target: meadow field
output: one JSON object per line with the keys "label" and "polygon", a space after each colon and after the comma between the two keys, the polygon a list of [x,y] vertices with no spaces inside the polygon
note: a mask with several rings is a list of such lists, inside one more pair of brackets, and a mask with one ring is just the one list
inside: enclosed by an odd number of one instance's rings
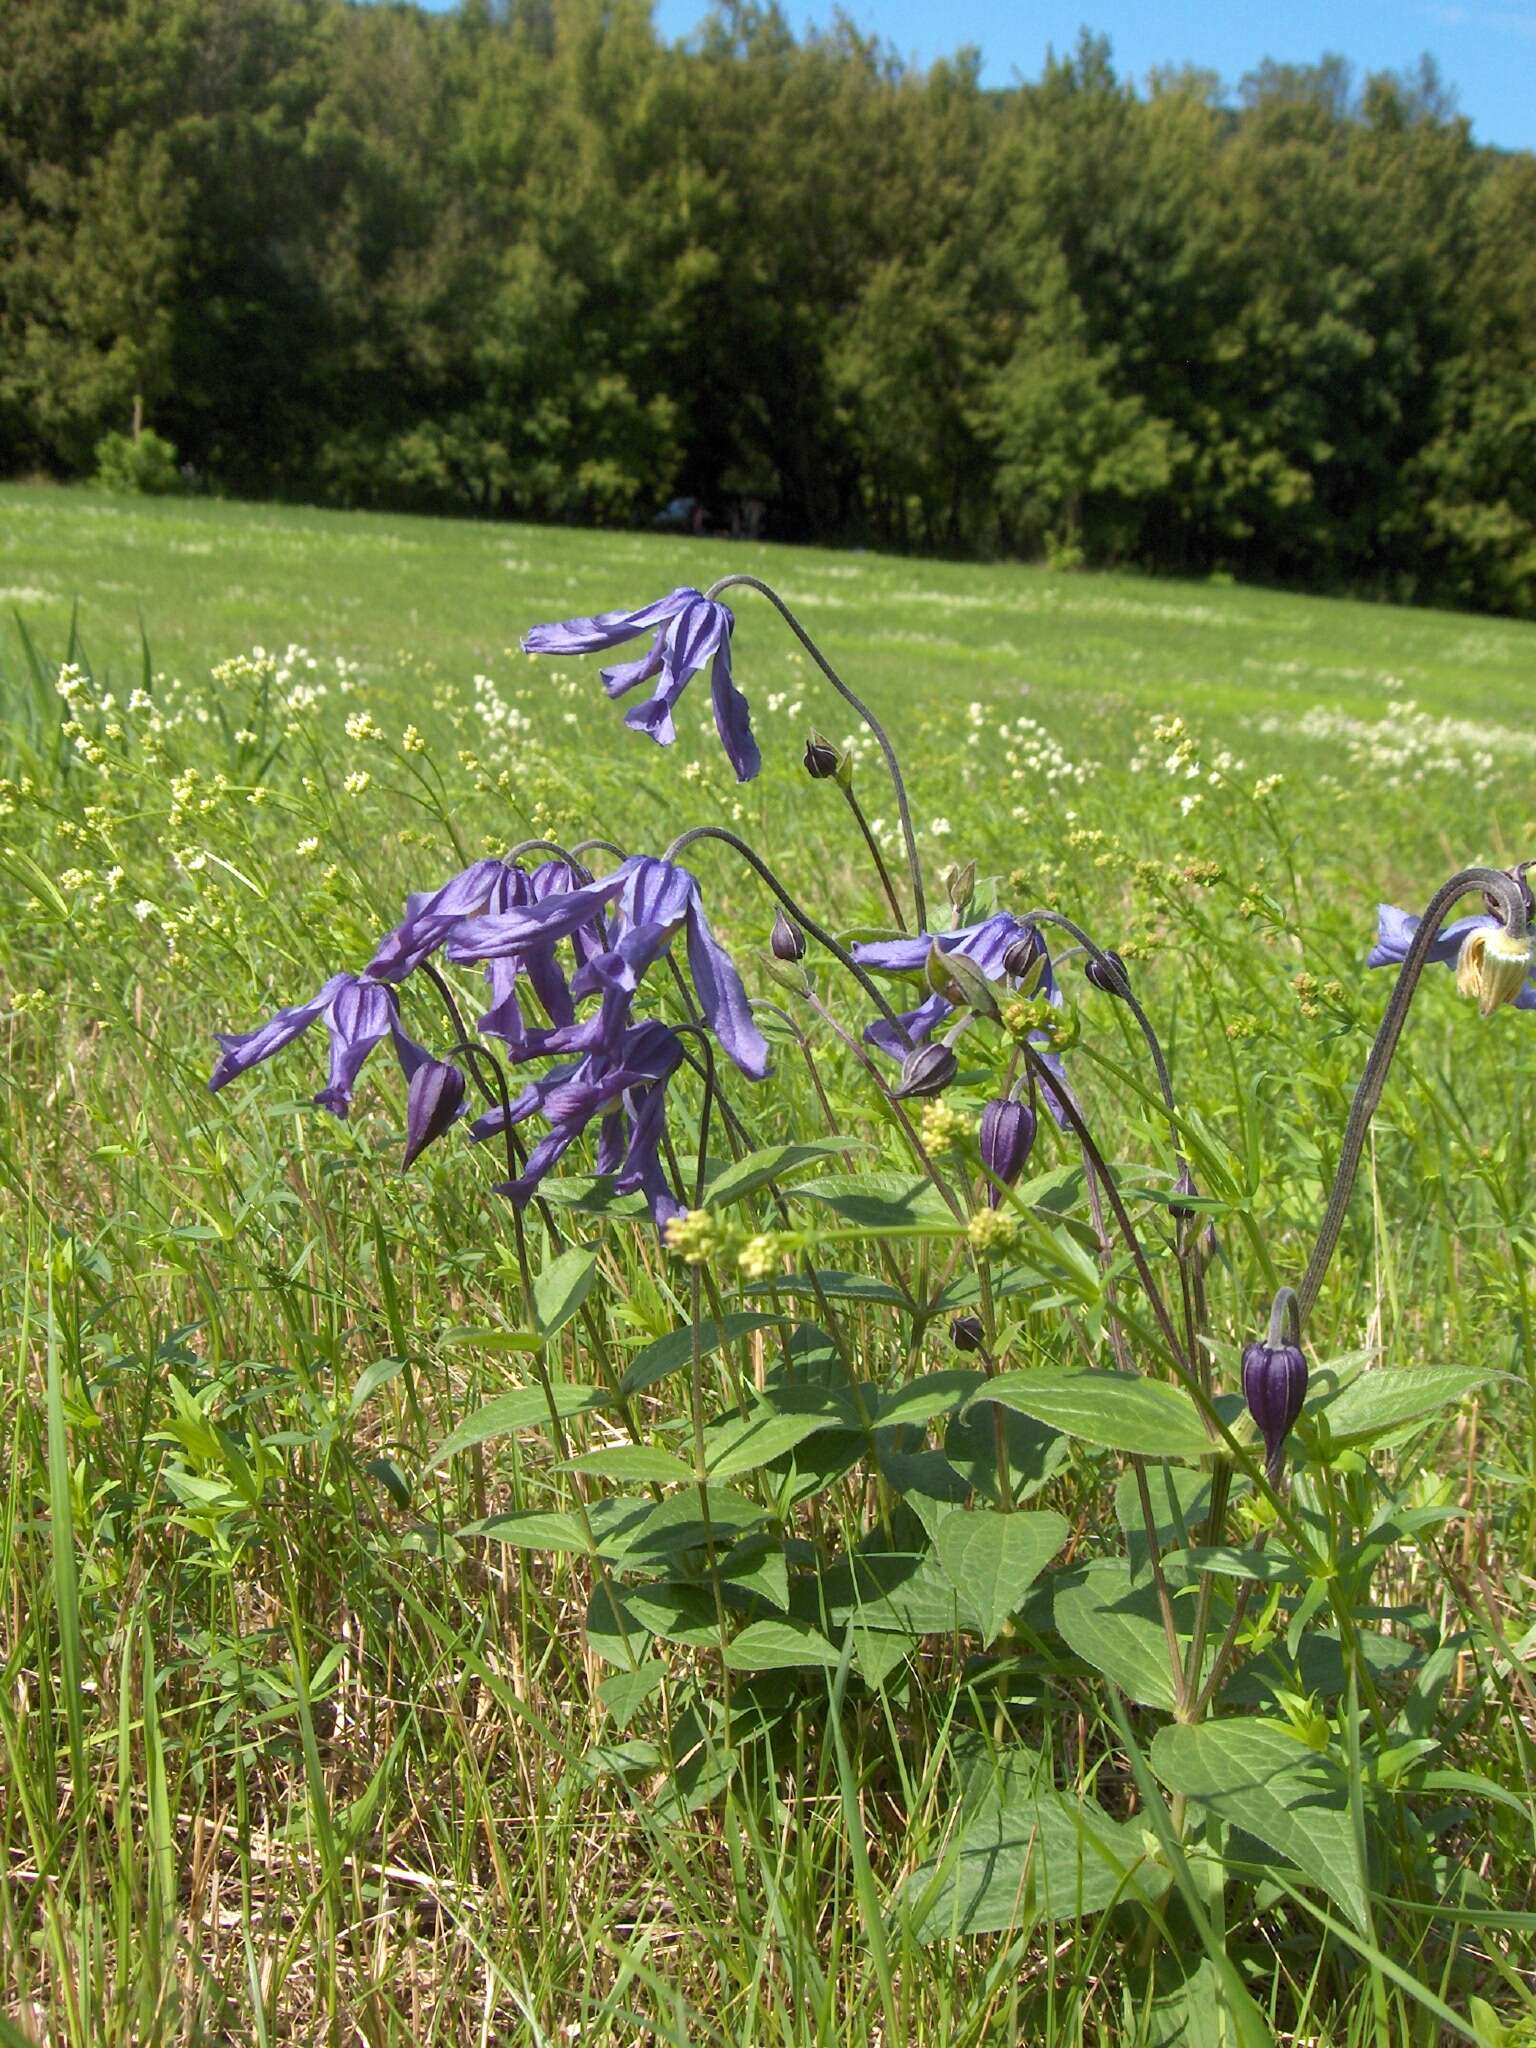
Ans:
{"label": "meadow field", "polygon": [[[0,1141],[0,2043],[715,2043],[1420,2044],[1536,2041],[1536,1706],[1530,1676],[1536,1511],[1532,1016],[1468,1002],[1436,966],[1420,987],[1303,1340],[1313,1382],[1283,1477],[1268,1482],[1238,1395],[1240,1355],[1306,1268],[1392,975],[1365,967],[1382,903],[1420,912],[1450,874],[1536,858],[1536,626],[1251,589],[716,542],[0,487],[0,1015],[6,1050]],[[764,771],[738,784],[696,679],[668,751],[626,727],[588,657],[524,655],[527,629],[745,571],[770,583],[888,728],[906,772],[932,930],[1041,907],[1114,949],[1166,1052],[1178,1109],[1164,1108],[1131,1014],[1054,928],[1065,1019],[986,1020],[984,989],[951,1092],[898,1104],[860,1043],[872,999],[813,943],[802,964],[769,952],[777,903],[727,840],[694,842],[685,860],[753,999],[776,1071],[755,1081],[700,1046],[668,1088],[668,1179],[704,1222],[682,1259],[579,1141],[524,1210],[494,1190],[523,1160],[448,1128],[402,1173],[417,1108],[387,1047],[364,1071],[346,1121],[322,1113],[319,1030],[211,1095],[216,1044],[367,965],[411,895],[529,840],[577,846],[596,875],[708,823],[755,848],[814,923],[878,946],[913,905],[880,750],[762,597],[735,591],[735,679],[751,703]],[[975,1146],[980,1104],[1039,1060],[1059,1050],[1096,1143],[1042,1112],[1026,1176],[992,1208]],[[399,989],[404,1028],[483,1078],[417,975]],[[711,1004],[683,944],[646,996],[674,1024]],[[896,909],[838,784],[801,766],[813,727],[845,758]],[[1102,1414],[1047,1401],[1102,1385]],[[446,974],[472,1018],[479,969]]]}

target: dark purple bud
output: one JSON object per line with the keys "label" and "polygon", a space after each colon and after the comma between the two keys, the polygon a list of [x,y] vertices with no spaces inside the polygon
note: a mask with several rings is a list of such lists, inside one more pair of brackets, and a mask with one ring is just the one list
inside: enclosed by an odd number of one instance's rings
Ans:
{"label": "dark purple bud", "polygon": [[954,1080],[958,1070],[958,1061],[952,1050],[941,1043],[929,1043],[918,1047],[907,1055],[903,1061],[900,1080],[893,1093],[897,1099],[922,1098],[938,1095]]}
{"label": "dark purple bud", "polygon": [[838,749],[818,734],[813,734],[807,741],[803,759],[806,772],[813,780],[831,779],[836,776],[842,763],[842,757]]}
{"label": "dark purple bud", "polygon": [[1045,952],[1044,942],[1039,933],[1031,928],[1020,933],[1008,946],[1003,956],[1003,968],[1008,977],[1015,980],[1021,979],[1030,973]]}
{"label": "dark purple bud", "polygon": [[408,1169],[424,1149],[447,1131],[465,1111],[465,1079],[459,1069],[448,1062],[428,1059],[416,1066],[408,1087],[406,1148],[402,1162],[402,1171]]}
{"label": "dark purple bud", "polygon": [[955,1347],[962,1352],[973,1353],[981,1347],[985,1335],[980,1317],[970,1314],[954,1317],[950,1326],[950,1336]]}
{"label": "dark purple bud", "polygon": [[796,963],[804,958],[807,948],[805,936],[799,927],[781,909],[776,917],[770,939],[770,948],[775,958],[785,963]]}
{"label": "dark purple bud", "polygon": [[1085,969],[1085,976],[1091,986],[1108,995],[1122,997],[1129,993],[1129,977],[1124,961],[1116,951],[1106,951],[1101,958],[1090,958]]}
{"label": "dark purple bud", "polygon": [[1245,1347],[1242,1358],[1242,1386],[1248,1408],[1262,1435],[1266,1449],[1266,1469],[1272,1485],[1278,1481],[1282,1467],[1284,1442],[1300,1414],[1307,1390],[1308,1374],[1303,1352],[1295,1344],[1254,1342]]}
{"label": "dark purple bud", "polygon": [[[1018,1178],[1028,1158],[1036,1136],[1036,1116],[1027,1103],[1010,1098],[996,1098],[988,1102],[982,1116],[979,1140],[982,1163],[995,1180],[1011,1186]],[[993,1207],[1001,1202],[1001,1191],[995,1186],[988,1191]]]}

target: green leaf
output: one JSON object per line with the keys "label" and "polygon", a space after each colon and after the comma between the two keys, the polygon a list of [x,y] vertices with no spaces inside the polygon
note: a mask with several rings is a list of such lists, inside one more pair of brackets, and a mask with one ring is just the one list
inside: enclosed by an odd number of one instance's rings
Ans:
{"label": "green leaf", "polygon": [[607,1580],[595,1586],[586,1616],[587,1643],[593,1654],[624,1670],[645,1659],[653,1636],[689,1647],[700,1648],[718,1644],[719,1632],[712,1599],[702,1588],[682,1583],[656,1581],[617,1590]]}
{"label": "green leaf", "polygon": [[949,1413],[986,1382],[986,1376],[979,1372],[951,1367],[925,1374],[889,1391],[878,1393],[878,1427],[884,1427],[925,1424],[937,1416]]}
{"label": "green leaf", "polygon": [[1133,1586],[1121,1561],[1107,1558],[1055,1579],[1054,1614],[1056,1629],[1073,1652],[1120,1687],[1137,1704],[1173,1710],[1176,1698],[1166,1635],[1154,1589],[1145,1582]]}
{"label": "green leaf", "polygon": [[838,1653],[824,1635],[807,1623],[787,1618],[752,1622],[727,1645],[724,1662],[733,1670],[744,1671],[792,1669],[815,1665],[834,1669],[840,1661]]}
{"label": "green leaf", "polygon": [[735,1546],[719,1564],[722,1581],[759,1595],[782,1612],[787,1612],[789,1605],[787,1564],[782,1543],[771,1534],[749,1535]]}
{"label": "green leaf", "polygon": [[1392,1431],[1421,1421],[1460,1401],[1475,1388],[1497,1376],[1493,1370],[1450,1365],[1384,1367],[1361,1372],[1332,1397],[1303,1412],[1309,1417],[1326,1419],[1331,1446],[1336,1449],[1368,1443]]}
{"label": "green leaf", "polygon": [[1232,1827],[1240,1828],[1285,1858],[1343,1908],[1363,1932],[1369,1924],[1365,1877],[1361,1872],[1349,1809],[1346,1776],[1340,1764],[1311,1750],[1279,1723],[1246,1718],[1162,1728],[1149,1753],[1154,1771],[1168,1789],[1195,1802]]}
{"label": "green leaf", "polygon": [[890,1550],[869,1546],[838,1561],[822,1574],[799,1577],[792,1592],[792,1609],[821,1621],[824,1617],[836,1624],[915,1635],[949,1633],[974,1625],[962,1598],[931,1548]]}
{"label": "green leaf", "polygon": [[882,1690],[887,1680],[905,1661],[910,1653],[918,1647],[920,1639],[913,1635],[883,1630],[856,1628],[852,1628],[854,1662],[864,1683],[875,1692]]}
{"label": "green leaf", "polygon": [[1067,1538],[1069,1524],[1055,1512],[1002,1512],[980,1507],[972,1512],[949,1515],[939,1526],[936,1547],[944,1570],[979,1622],[983,1643],[990,1645],[1020,1605],[1027,1590]]}
{"label": "green leaf", "polygon": [[623,1731],[660,1688],[667,1674],[667,1665],[660,1660],[648,1660],[633,1670],[621,1669],[600,1682],[597,1691],[619,1731]]}
{"label": "green leaf", "polygon": [[578,1517],[564,1510],[507,1514],[490,1517],[466,1526],[457,1533],[460,1539],[481,1538],[532,1551],[584,1555],[590,1553],[590,1546]]}
{"label": "green leaf", "polygon": [[693,1469],[671,1453],[652,1446],[637,1444],[615,1444],[571,1458],[554,1468],[590,1474],[622,1483],[655,1484],[687,1484],[695,1481]]}
{"label": "green leaf", "polygon": [[984,1394],[979,1394],[949,1424],[944,1437],[944,1454],[969,1486],[997,1505],[1002,1505],[997,1471],[996,1424],[1000,1418],[1008,1466],[1009,1486],[1015,1503],[1037,1494],[1071,1452],[1069,1440],[1058,1431],[1008,1408],[990,1406]]}
{"label": "green leaf", "polygon": [[768,1511],[728,1486],[709,1486],[702,1504],[696,1485],[652,1503],[619,1496],[589,1511],[600,1550],[606,1558],[634,1569],[665,1569],[677,1552],[732,1541],[767,1519]]}
{"label": "green leaf", "polygon": [[757,1407],[746,1417],[735,1417],[707,1433],[706,1454],[711,1477],[723,1479],[758,1468],[790,1452],[810,1437],[830,1429],[848,1431],[851,1419],[832,1393],[806,1389],[805,1407],[782,1412],[778,1405]]}
{"label": "green leaf", "polygon": [[445,1347],[465,1346],[492,1352],[512,1352],[537,1355],[544,1347],[544,1338],[535,1332],[511,1331],[497,1327],[455,1327],[440,1333],[437,1339],[439,1345]]}
{"label": "green leaf", "polygon": [[550,1340],[578,1311],[588,1296],[596,1271],[596,1254],[577,1247],[562,1254],[536,1276],[533,1287],[535,1314],[544,1340]]}
{"label": "green leaf", "polygon": [[[550,1405],[541,1387],[521,1387],[496,1397],[459,1425],[436,1448],[425,1469],[427,1473],[465,1449],[498,1436],[550,1423]],[[607,1396],[597,1388],[561,1384],[550,1387],[555,1411],[561,1420],[602,1407]]]}
{"label": "green leaf", "polygon": [[755,1296],[770,1292],[793,1296],[814,1294],[818,1291],[829,1299],[839,1299],[906,1307],[908,1298],[891,1285],[865,1274],[819,1269],[814,1274],[786,1274],[769,1281],[756,1282],[741,1291],[744,1295]]}
{"label": "green leaf", "polygon": [[[620,1391],[627,1395],[639,1393],[690,1364],[693,1356],[691,1326],[683,1326],[650,1343],[632,1359],[620,1382]],[[777,1324],[776,1316],[740,1311],[727,1314],[723,1320],[711,1319],[700,1324],[700,1357],[711,1355],[721,1347],[755,1331]]]}
{"label": "green leaf", "polygon": [[814,1199],[850,1223],[876,1229],[906,1227],[929,1221],[947,1223],[952,1214],[928,1178],[889,1173],[826,1175],[786,1191],[791,1198]]}
{"label": "green leaf", "polygon": [[742,1200],[785,1175],[819,1159],[842,1154],[861,1141],[841,1139],[837,1140],[786,1143],[760,1148],[726,1168],[712,1180],[705,1193],[705,1206],[719,1208]]}
{"label": "green leaf", "polygon": [[1150,1457],[1194,1461],[1209,1455],[1215,1446],[1192,1399],[1180,1389],[1130,1373],[1082,1368],[1053,1368],[1006,1373],[988,1382],[984,1398],[1018,1410],[1069,1434],[1101,1446]]}
{"label": "green leaf", "polygon": [[1140,1829],[1114,1821],[1099,1808],[1037,1782],[1039,1759],[1029,1754],[995,1770],[991,1784],[980,1787],[946,1852],[915,1871],[902,1887],[897,1901],[909,1916],[914,1937],[925,1942],[1026,1928],[1046,1919],[1066,1924],[1101,1911],[1123,1898],[1153,1903],[1167,1887],[1168,1871],[1148,1861]]}

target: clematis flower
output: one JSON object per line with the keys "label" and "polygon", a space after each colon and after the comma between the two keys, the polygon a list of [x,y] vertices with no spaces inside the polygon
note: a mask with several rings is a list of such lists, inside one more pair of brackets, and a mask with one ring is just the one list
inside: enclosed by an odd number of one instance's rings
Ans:
{"label": "clematis flower", "polygon": [[[1380,904],[1378,908],[1378,936],[1365,962],[1368,968],[1399,965],[1405,960],[1422,919],[1396,906]],[[1484,935],[1482,943],[1485,948],[1492,933],[1504,934],[1502,920],[1487,915],[1464,918],[1443,927],[1433,940],[1428,951],[1428,961],[1457,969],[1468,940],[1478,933]],[[1525,1010],[1536,1009],[1536,964],[1532,965],[1517,993],[1508,999],[1514,1008]]]}
{"label": "clematis flower", "polygon": [[482,1139],[538,1113],[551,1127],[530,1153],[521,1176],[496,1187],[520,1208],[530,1200],[544,1177],[596,1119],[601,1119],[597,1171],[613,1174],[616,1193],[644,1192],[659,1231],[683,1208],[667,1182],[659,1158],[665,1127],[665,1086],[684,1056],[681,1040],[667,1025],[652,1020],[630,1027],[620,1038],[616,1059],[596,1051],[578,1063],[564,1065],[529,1086],[507,1114],[499,1109],[476,1121],[470,1135]]}
{"label": "clematis flower", "polygon": [[434,891],[413,893],[407,900],[405,919],[381,941],[366,971],[373,979],[390,983],[401,982],[437,950],[460,921],[493,909],[509,908],[525,894],[529,878],[521,868],[495,858],[477,861]]}
{"label": "clematis flower", "polygon": [[601,950],[591,949],[571,984],[571,998],[599,995],[599,1009],[589,1018],[526,1034],[514,1057],[603,1052],[612,1060],[629,1025],[634,996],[644,976],[681,932],[685,938],[690,975],[705,1023],[732,1060],[750,1079],[763,1079],[770,1065],[767,1043],[756,1025],[739,974],[708,923],[696,877],[680,866],[647,856],[633,856],[600,881],[463,923],[448,943],[445,957],[455,962],[526,960],[565,937],[602,932]]}
{"label": "clematis flower", "polygon": [[450,1063],[437,1060],[405,1032],[399,1021],[398,1002],[392,987],[366,974],[345,973],[332,977],[309,1003],[280,1010],[256,1031],[214,1034],[222,1050],[209,1083],[212,1092],[281,1051],[323,1017],[329,1037],[329,1071],[326,1085],[314,1098],[316,1105],[345,1120],[361,1068],[377,1045],[389,1037],[408,1085],[407,1166],[457,1119],[464,1105],[464,1076]]}
{"label": "clematis flower", "polygon": [[532,628],[521,643],[525,652],[575,655],[607,651],[652,630],[654,637],[646,655],[604,669],[601,676],[609,695],[615,699],[647,683],[655,684],[649,696],[626,711],[626,723],[666,746],[675,740],[674,707],[692,677],[709,662],[714,713],[718,734],[740,782],[755,778],[761,765],[747,701],[734,684],[731,667],[731,636],[735,618],[730,608],[691,587],[680,587],[661,599],[634,610],[605,613]]}
{"label": "clematis flower", "polygon": [[[983,921],[951,931],[885,941],[857,942],[851,948],[854,959],[867,968],[892,974],[924,974],[935,942],[943,953],[958,953],[974,964],[989,981],[1004,982],[1023,968],[1040,969],[1034,992],[1045,996],[1053,1006],[1060,1006],[1061,997],[1044,944],[1037,932],[1009,912],[998,912]],[[930,994],[921,1004],[899,1016],[915,1045],[926,1044],[953,1014],[955,1006],[944,996]],[[890,1056],[906,1060],[909,1050],[889,1021],[880,1018],[865,1028],[864,1041]],[[1065,1090],[1066,1078],[1058,1054],[1038,1047],[1044,1064]],[[1047,1087],[1046,1102],[1059,1123],[1062,1119],[1058,1102]]]}

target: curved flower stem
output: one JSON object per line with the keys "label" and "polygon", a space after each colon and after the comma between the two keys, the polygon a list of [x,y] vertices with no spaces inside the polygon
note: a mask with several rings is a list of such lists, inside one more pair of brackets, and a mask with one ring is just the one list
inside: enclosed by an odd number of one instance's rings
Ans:
{"label": "curved flower stem", "polygon": [[771,870],[745,841],[725,828],[717,826],[698,826],[681,833],[664,852],[663,859],[672,863],[689,845],[708,839],[717,840],[731,847],[751,866],[784,908],[812,938],[825,947],[854,978],[909,1048],[914,1044],[910,1034],[875,983],[837,940],[809,916],[787,892]]}
{"label": "curved flower stem", "polygon": [[928,928],[925,893],[905,785],[896,753],[881,723],[865,703],[844,682],[781,597],[766,583],[751,574],[740,573],[718,578],[704,594],[712,600],[731,587],[748,587],[769,599],[837,693],[852,707],[874,736],[882,750],[891,779],[900,818],[913,891],[916,926],[920,933]]}
{"label": "curved flower stem", "polygon": [[1130,1255],[1142,1289],[1182,1379],[1198,1382],[1198,1375],[1181,1342],[1113,1176],[1070,1092],[1061,1088],[1031,1045],[1024,1045],[1024,1059],[1037,1085],[1043,1084],[1054,1095],[1107,1196],[1122,1239]]}
{"label": "curved flower stem", "polygon": [[839,786],[860,830],[884,891],[895,922],[904,933],[907,929],[906,919],[881,850],[854,790],[849,784],[839,781]]}
{"label": "curved flower stem", "polygon": [[[1188,1170],[1177,1122],[1177,1106],[1169,1070],[1157,1034],[1144,1009],[1127,982],[1118,994],[1135,1019],[1146,1043],[1157,1077],[1159,1088],[1170,1123],[1175,1153],[1182,1169]],[[1046,909],[1035,909],[1023,914],[1019,922],[1031,926],[1049,925],[1065,930],[1095,963],[1113,972],[1113,963],[1083,928],[1064,914]]]}
{"label": "curved flower stem", "polygon": [[1314,1306],[1338,1242],[1371,1119],[1378,1106],[1410,1006],[1433,943],[1453,906],[1465,895],[1477,889],[1494,899],[1511,935],[1526,937],[1528,915],[1524,886],[1505,871],[1472,866],[1451,877],[1434,895],[1416,928],[1354,1096],[1324,1216],[1305,1272],[1295,1292],[1297,1328],[1304,1324]]}
{"label": "curved flower stem", "polygon": [[[562,862],[577,876],[588,876],[590,872],[579,856],[583,849],[569,850],[559,843],[546,838],[535,837],[520,841],[509,848],[503,858],[509,864],[520,860],[523,855],[533,852],[546,852]],[[586,842],[609,851],[607,842]]]}

